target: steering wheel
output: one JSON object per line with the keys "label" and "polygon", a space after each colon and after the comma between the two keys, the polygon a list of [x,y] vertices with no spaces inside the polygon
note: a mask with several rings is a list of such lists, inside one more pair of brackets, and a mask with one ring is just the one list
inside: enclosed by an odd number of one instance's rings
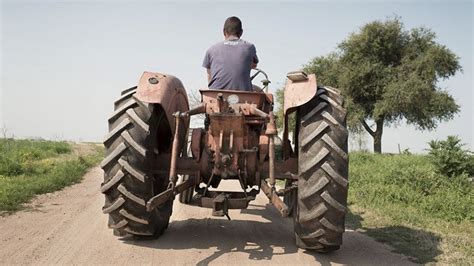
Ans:
{"label": "steering wheel", "polygon": [[253,69],[256,71],[252,76],[251,74],[250,80],[253,81],[257,75],[258,76],[260,74],[264,75],[265,79],[261,81],[263,85],[263,88],[260,90],[262,91],[266,89],[268,89],[268,84],[272,83],[268,80],[268,76],[263,70],[256,68]]}

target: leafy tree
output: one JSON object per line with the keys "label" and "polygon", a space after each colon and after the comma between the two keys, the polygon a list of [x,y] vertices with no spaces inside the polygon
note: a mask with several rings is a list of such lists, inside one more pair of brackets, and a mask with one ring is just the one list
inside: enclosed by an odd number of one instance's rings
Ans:
{"label": "leafy tree", "polygon": [[[449,93],[438,86],[438,81],[449,78],[461,69],[459,58],[445,46],[436,42],[436,34],[429,29],[423,27],[405,30],[402,21],[397,17],[383,21],[373,21],[363,26],[358,32],[350,34],[348,38],[339,44],[336,51],[326,56],[317,57],[310,61],[304,68],[307,73],[315,73],[319,84],[332,86],[341,89],[346,101],[346,106],[348,110],[348,124],[351,130],[356,131],[364,129],[374,138],[374,151],[380,153],[382,149],[382,136],[384,127],[399,123],[403,120],[421,130],[431,130],[436,128],[439,122],[451,119],[459,111],[459,107]],[[369,125],[371,120],[375,123],[375,128]]]}
{"label": "leafy tree", "polygon": [[[280,130],[284,128],[284,115],[283,111],[284,95],[284,88],[282,88],[276,90],[276,101],[279,105],[278,108],[275,113],[277,118],[276,121],[277,126]],[[290,130],[289,129],[291,135],[296,125],[295,113],[293,113],[288,116],[288,126]],[[294,134],[293,137],[294,139]]]}

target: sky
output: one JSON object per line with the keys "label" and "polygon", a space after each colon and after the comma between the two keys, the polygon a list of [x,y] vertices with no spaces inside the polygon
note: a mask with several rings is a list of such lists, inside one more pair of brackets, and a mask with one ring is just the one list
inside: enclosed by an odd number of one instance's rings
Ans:
{"label": "sky", "polygon": [[[223,39],[222,28],[225,18],[235,15],[242,19],[244,31],[242,38],[255,44],[260,61],[259,66],[268,73],[271,81],[270,90],[273,91],[284,86],[287,72],[301,69],[310,59],[333,52],[339,43],[366,23],[399,15],[407,29],[422,26],[430,28],[437,33],[437,41],[446,46],[459,56],[463,71],[440,83],[441,87],[449,91],[461,107],[461,111],[452,121],[442,123],[435,131],[419,131],[402,123],[396,127],[386,128],[383,137],[383,152],[398,152],[398,147],[419,153],[426,152],[427,142],[433,139],[443,139],[450,135],[458,135],[471,151],[474,143],[473,102],[473,1],[465,1],[249,1],[216,2],[182,1],[173,2],[151,1],[46,1],[1,1],[1,16],[0,127],[7,128],[7,135],[20,138],[33,137],[58,140],[87,141],[101,141],[107,132],[107,117],[113,110],[113,103],[122,90],[135,85],[143,71],[161,72],[178,76],[188,91],[195,91],[206,87],[205,71],[201,66],[204,54],[208,47]],[[367,147],[371,149],[372,141],[365,135]]]}

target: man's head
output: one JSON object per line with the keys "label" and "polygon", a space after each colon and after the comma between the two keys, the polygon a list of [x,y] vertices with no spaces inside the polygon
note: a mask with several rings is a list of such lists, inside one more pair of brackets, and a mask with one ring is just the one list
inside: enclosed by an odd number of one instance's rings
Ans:
{"label": "man's head", "polygon": [[228,18],[227,18],[224,24],[224,30],[223,28],[224,35],[227,39],[227,37],[234,36],[240,38],[243,32],[242,26],[242,22],[241,21],[238,17],[233,16]]}

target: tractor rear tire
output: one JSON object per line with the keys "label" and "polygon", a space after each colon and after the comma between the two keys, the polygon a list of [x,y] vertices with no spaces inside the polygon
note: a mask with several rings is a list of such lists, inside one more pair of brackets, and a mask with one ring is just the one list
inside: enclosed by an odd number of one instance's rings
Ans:
{"label": "tractor rear tire", "polygon": [[342,243],[342,236],[345,229],[345,216],[347,209],[348,175],[348,132],[346,128],[346,111],[343,107],[343,100],[338,90],[328,87],[318,87],[316,95],[311,101],[299,108],[297,122],[299,127],[298,142],[298,170],[299,174],[297,200],[294,217],[296,243],[299,247],[320,252],[330,252],[338,249]]}
{"label": "tractor rear tire", "polygon": [[114,234],[120,236],[130,235],[135,236],[149,236],[158,237],[168,226],[170,216],[172,212],[172,199],[149,213],[146,209],[146,204],[148,200],[166,189],[169,182],[168,176],[154,174],[152,168],[157,153],[168,152],[170,143],[171,131],[163,109],[158,105],[144,103],[134,97],[136,87],[123,91],[119,99],[115,103],[115,110],[109,119],[109,132],[104,139],[105,153],[105,158],[100,165],[104,171],[104,181],[101,185],[100,191],[105,194],[105,204],[102,209],[104,213],[109,215],[109,227],[114,230]]}

